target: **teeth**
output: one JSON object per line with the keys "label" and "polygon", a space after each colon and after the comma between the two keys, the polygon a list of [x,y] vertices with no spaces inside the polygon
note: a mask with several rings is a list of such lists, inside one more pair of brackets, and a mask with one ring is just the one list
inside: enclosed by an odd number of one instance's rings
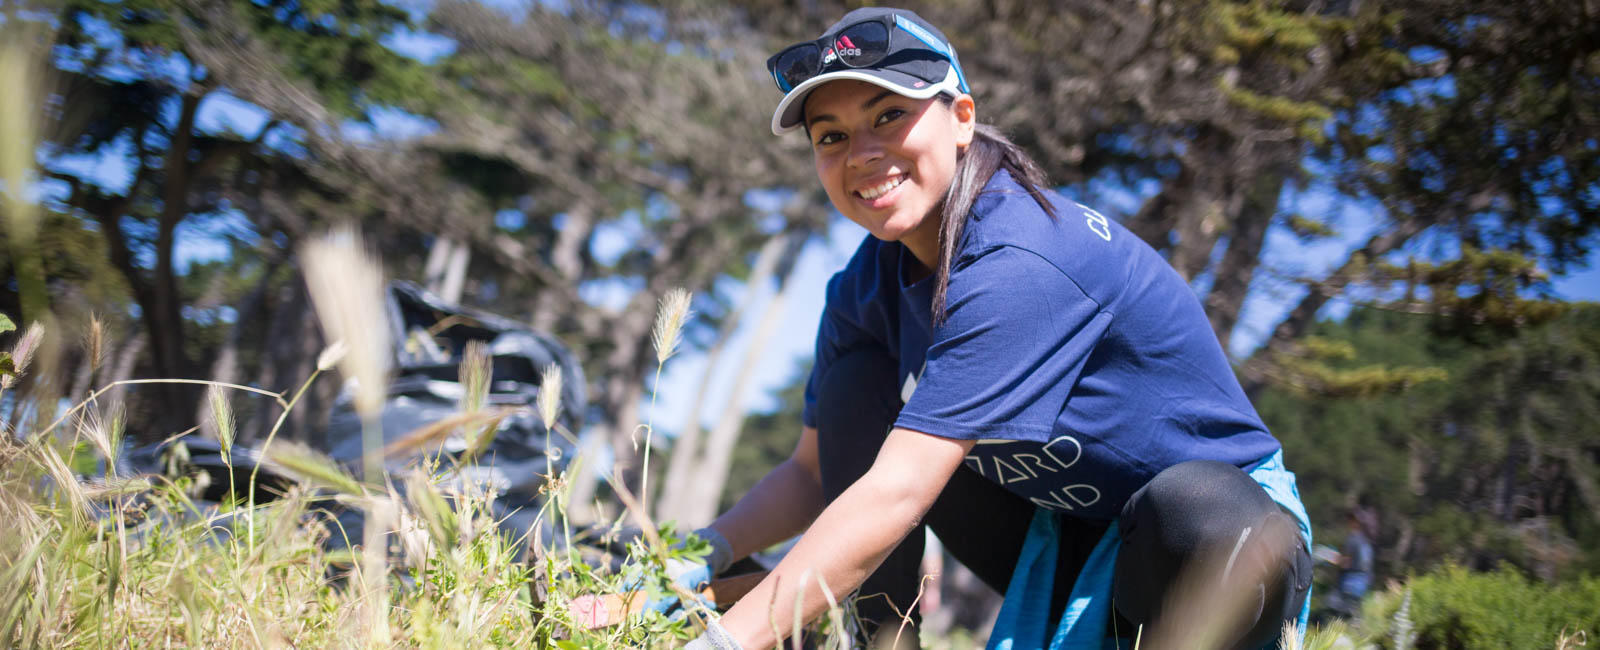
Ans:
{"label": "teeth", "polygon": [[858,193],[862,198],[869,200],[876,199],[899,185],[905,180],[905,176],[898,176],[876,186],[859,190]]}

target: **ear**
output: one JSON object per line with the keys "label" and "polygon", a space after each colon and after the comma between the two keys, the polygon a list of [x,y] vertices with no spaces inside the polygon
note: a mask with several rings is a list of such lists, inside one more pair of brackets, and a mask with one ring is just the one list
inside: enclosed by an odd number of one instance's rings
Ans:
{"label": "ear", "polygon": [[976,117],[975,102],[969,94],[961,94],[956,97],[949,106],[956,132],[956,143],[959,149],[964,150],[971,142],[974,136],[976,123]]}

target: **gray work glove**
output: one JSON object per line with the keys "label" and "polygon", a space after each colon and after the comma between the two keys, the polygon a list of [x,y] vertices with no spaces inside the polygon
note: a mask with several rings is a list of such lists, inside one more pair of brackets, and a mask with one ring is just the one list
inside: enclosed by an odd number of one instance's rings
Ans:
{"label": "gray work glove", "polygon": [[685,646],[683,650],[743,650],[743,648],[721,624],[719,620],[712,618],[708,618],[707,627],[703,634],[691,641]]}

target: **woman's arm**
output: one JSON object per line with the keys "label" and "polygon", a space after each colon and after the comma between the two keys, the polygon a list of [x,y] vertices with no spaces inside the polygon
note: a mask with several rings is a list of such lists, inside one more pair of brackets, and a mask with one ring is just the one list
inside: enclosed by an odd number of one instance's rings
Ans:
{"label": "woman's arm", "polygon": [[817,445],[817,429],[804,426],[799,443],[791,456],[773,469],[728,511],[716,519],[711,527],[724,536],[732,547],[732,558],[737,559],[787,539],[803,530],[822,510],[823,503]]}
{"label": "woman's arm", "polygon": [[[816,578],[823,577],[836,600],[855,590],[914,527],[932,504],[974,443],[954,440],[897,428],[890,433],[870,470],[826,508],[775,570],[721,619],[722,624],[746,650],[771,648],[789,631],[796,604],[797,588],[803,588],[800,609],[803,620],[812,621],[828,607]],[[775,632],[768,621],[768,609],[778,612],[783,629]]]}

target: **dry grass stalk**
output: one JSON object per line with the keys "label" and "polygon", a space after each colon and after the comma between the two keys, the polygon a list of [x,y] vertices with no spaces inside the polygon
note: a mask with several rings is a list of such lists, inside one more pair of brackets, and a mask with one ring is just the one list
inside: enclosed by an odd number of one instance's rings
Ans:
{"label": "dry grass stalk", "polygon": [[456,546],[458,539],[458,528],[455,513],[448,502],[424,472],[409,472],[405,478],[407,499],[418,514],[429,535],[433,538],[435,548],[444,549],[451,549]]}
{"label": "dry grass stalk", "polygon": [[83,492],[86,498],[93,501],[102,501],[125,496],[140,494],[152,489],[153,485],[148,479],[141,477],[119,479],[115,478],[107,480],[91,480],[83,485]]}
{"label": "dry grass stalk", "polygon": [[50,479],[52,488],[65,501],[74,522],[81,524],[88,521],[90,514],[90,505],[82,486],[57,452],[49,444],[34,444],[29,447],[36,461]]}
{"label": "dry grass stalk", "polygon": [[365,418],[380,412],[386,393],[390,354],[390,345],[384,307],[384,281],[380,265],[367,249],[358,231],[341,227],[305,245],[301,251],[306,282],[317,314],[327,340],[341,342],[348,348],[338,364],[344,376],[357,380],[356,408]]}
{"label": "dry grass stalk", "polygon": [[399,506],[392,495],[365,498],[366,517],[363,526],[363,541],[360,576],[361,614],[359,618],[365,631],[365,647],[388,647],[392,640],[389,625],[389,606],[387,540],[398,521]]}
{"label": "dry grass stalk", "polygon": [[379,418],[387,392],[391,349],[385,306],[385,288],[381,266],[364,244],[358,231],[340,227],[305,245],[301,253],[309,292],[327,341],[343,341],[350,348],[339,363],[342,374],[356,382],[354,405],[363,422],[362,437],[364,454],[363,478],[378,483],[384,470],[381,460],[382,432]]}
{"label": "dry grass stalk", "polygon": [[[485,446],[493,437],[501,421],[515,412],[515,409],[500,408],[475,412],[457,413],[414,429],[392,442],[381,451],[384,458],[395,458],[404,456],[415,450],[440,443],[451,434],[462,429],[483,428],[486,432],[475,440]],[[474,446],[474,439],[469,439],[466,455],[470,457],[474,451],[481,451],[482,446]]]}
{"label": "dry grass stalk", "polygon": [[1577,630],[1575,633],[1570,633],[1566,627],[1563,627],[1557,638],[1556,646],[1557,650],[1571,650],[1575,648],[1587,646],[1587,631],[1582,629]]}
{"label": "dry grass stalk", "polygon": [[[657,354],[658,366],[652,392],[651,407],[653,412],[662,369],[666,360],[673,355],[682,339],[682,330],[692,313],[690,309],[692,294],[684,288],[670,289],[660,301],[657,316],[652,333],[653,344]],[[650,495],[649,484],[649,469],[654,426],[647,423],[644,427],[646,436],[641,477],[640,501],[648,509]]]}
{"label": "dry grass stalk", "polygon": [[[493,360],[486,344],[480,341],[470,341],[465,345],[459,370],[459,379],[464,388],[458,409],[464,414],[475,414],[482,411],[487,403],[493,371]],[[497,432],[499,420],[497,419],[487,425],[480,423],[474,423],[464,426],[461,431],[466,445],[465,457],[474,458],[488,446]]]}
{"label": "dry grass stalk", "polygon": [[832,592],[823,575],[818,574],[817,579],[823,594],[829,606],[828,611],[831,633],[831,643],[827,643],[823,646],[834,645],[839,650],[847,650],[849,637],[844,624],[844,613]]}
{"label": "dry grass stalk", "polygon": [[1303,644],[1296,623],[1290,621],[1286,621],[1283,626],[1279,641],[1279,648],[1282,650],[1303,650]]}
{"label": "dry grass stalk", "polygon": [[[36,76],[37,65],[36,56],[25,48],[24,41],[33,40],[13,29],[5,29],[3,33],[9,42],[0,47],[0,95],[0,180],[9,188],[26,187],[34,165],[34,145],[38,131],[35,123],[37,114],[33,97],[38,87]],[[14,251],[31,244],[37,235],[37,212],[24,191],[9,191],[4,194],[9,199],[5,206],[7,233]]]}
{"label": "dry grass stalk", "polygon": [[806,587],[813,573],[812,568],[807,568],[801,575],[795,588],[792,619],[792,625],[789,637],[790,644],[793,650],[801,650],[803,637],[802,633],[803,623],[803,610]]}
{"label": "dry grass stalk", "polygon": [[298,480],[313,486],[327,488],[349,496],[365,496],[368,492],[367,487],[339,467],[336,462],[300,443],[281,443],[266,454],[266,461],[281,471]]}

